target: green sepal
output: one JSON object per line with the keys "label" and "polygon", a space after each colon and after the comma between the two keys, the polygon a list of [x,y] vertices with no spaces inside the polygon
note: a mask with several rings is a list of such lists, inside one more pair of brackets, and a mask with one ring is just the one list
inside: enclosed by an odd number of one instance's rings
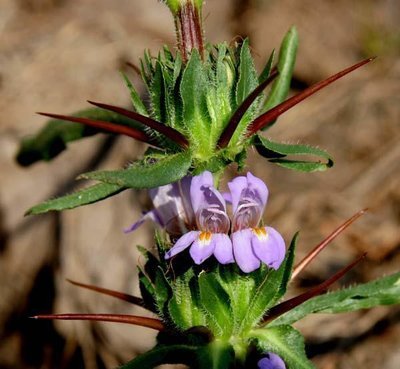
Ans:
{"label": "green sepal", "polygon": [[143,189],[148,188],[153,188],[175,182],[179,180],[187,174],[191,164],[191,155],[189,151],[178,153],[156,158],[145,158],[144,160],[136,162],[126,169],[109,171],[97,171],[81,174],[79,178],[96,180],[129,188]]}
{"label": "green sepal", "polygon": [[127,75],[122,72],[121,73],[123,78],[126,85],[130,92],[131,100],[134,110],[138,113],[144,116],[148,116],[149,114],[146,107],[140,97],[137,91],[132,83],[129,79]]}
{"label": "green sepal", "polygon": [[199,288],[198,281],[191,267],[187,272],[177,278],[172,284],[173,295],[168,304],[168,311],[171,319],[178,328],[182,330],[186,330],[195,326],[199,326],[206,325],[206,320],[202,310],[199,295]]}
{"label": "green sepal", "polygon": [[231,345],[217,340],[207,345],[199,347],[197,354],[197,361],[199,369],[228,369],[232,368],[235,360],[235,354],[234,350]]}
{"label": "green sepal", "polygon": [[[263,112],[264,112],[274,107],[285,100],[288,94],[295,64],[298,44],[298,36],[296,28],[292,26],[283,39],[280,49],[277,67],[279,75],[273,84],[269,93],[264,103]],[[268,125],[269,128],[272,125]]]}
{"label": "green sepal", "polygon": [[258,323],[261,318],[265,315],[269,308],[273,306],[283,297],[286,292],[292,271],[298,234],[297,232],[293,238],[286,254],[285,259],[278,270],[269,269],[265,268],[261,268],[253,273],[253,277],[257,282],[248,305],[247,313],[243,320],[243,326],[245,329],[253,326]]}
{"label": "green sepal", "polygon": [[207,74],[198,52],[195,48],[192,50],[190,58],[183,73],[180,88],[180,93],[183,103],[183,120],[187,130],[191,144],[200,157],[209,157],[213,149],[210,137],[211,122],[207,105],[207,93],[209,86],[207,82]]}
{"label": "green sepal", "polygon": [[[253,142],[259,154],[266,158],[271,162],[286,168],[304,172],[323,171],[333,166],[334,163],[331,156],[324,150],[307,145],[299,144],[288,144],[275,142],[257,134]],[[287,159],[286,156],[311,156],[323,159],[325,162],[308,160],[297,160]]]}
{"label": "green sepal", "polygon": [[[105,133],[97,129],[80,124],[57,119],[51,119],[36,135],[29,137],[23,139],[19,150],[16,156],[17,162],[21,165],[28,166],[38,161],[50,161],[67,148],[67,144],[74,141],[100,133]],[[97,108],[89,108],[71,115],[73,116],[105,121],[128,126],[138,129],[143,130],[143,126],[139,125],[127,118],[116,113]]]}
{"label": "green sepal", "polygon": [[257,347],[263,352],[272,352],[280,356],[284,360],[287,369],[316,369],[312,362],[308,360],[305,353],[304,340],[303,336],[299,332],[289,325],[280,325],[272,328],[254,329],[249,334],[249,338],[255,339]]}
{"label": "green sepal", "polygon": [[198,348],[196,346],[181,344],[176,344],[174,345],[157,345],[152,349],[138,356],[131,361],[119,367],[119,369],[150,369],[163,364],[184,364],[192,366],[192,365],[196,360],[196,353]]}
{"label": "green sepal", "polygon": [[114,184],[101,183],[77,191],[68,195],[46,201],[33,207],[28,210],[25,215],[33,215],[45,213],[49,211],[58,211],[70,209],[100,201],[117,194],[126,189],[125,187]]}
{"label": "green sepal", "polygon": [[307,301],[286,313],[274,321],[269,325],[287,324],[291,324],[310,314],[317,313],[340,313],[371,308],[380,305],[388,305],[400,303],[400,272],[367,283],[318,296]]}
{"label": "green sepal", "polygon": [[228,295],[221,285],[215,273],[212,272],[208,273],[204,271],[199,274],[198,280],[201,304],[207,313],[207,317],[208,325],[217,337],[223,335],[228,336],[231,334],[233,321],[232,316],[232,311],[230,308],[230,299]]}

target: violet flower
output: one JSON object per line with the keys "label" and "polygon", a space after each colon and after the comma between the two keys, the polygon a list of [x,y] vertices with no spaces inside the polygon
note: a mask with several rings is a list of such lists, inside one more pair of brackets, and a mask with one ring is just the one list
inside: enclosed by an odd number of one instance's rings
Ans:
{"label": "violet flower", "polygon": [[134,231],[143,224],[146,220],[150,220],[164,228],[165,228],[168,233],[174,235],[181,235],[189,230],[194,228],[195,220],[190,198],[190,190],[192,177],[187,176],[180,180],[180,181],[155,188],[149,190],[149,195],[152,201],[154,208],[150,211],[144,214],[140,219],[125,230],[126,233]]}
{"label": "violet flower", "polygon": [[226,204],[224,199],[220,193],[213,187],[213,178],[211,172],[205,171],[200,175],[192,178],[190,189],[190,195],[192,206],[194,212],[198,230],[189,232],[180,237],[173,247],[166,253],[165,258],[168,259],[178,254],[190,246],[190,255],[196,264],[200,264],[213,254],[221,264],[225,264],[234,262],[232,250],[232,244],[228,234],[230,227],[230,221],[226,211]]}
{"label": "violet flower", "polygon": [[281,357],[273,353],[269,352],[264,355],[266,356],[259,360],[257,364],[259,369],[286,369],[286,366],[284,362],[281,358]]}
{"label": "violet flower", "polygon": [[273,227],[258,227],[268,198],[268,191],[267,187],[262,180],[254,176],[248,172],[246,177],[242,176],[237,177],[232,181],[228,183],[231,195],[233,214],[231,239],[232,239],[234,258],[240,269],[244,272],[249,273],[259,268],[262,262],[274,269],[278,269],[284,258],[285,254],[285,243],[281,235]]}

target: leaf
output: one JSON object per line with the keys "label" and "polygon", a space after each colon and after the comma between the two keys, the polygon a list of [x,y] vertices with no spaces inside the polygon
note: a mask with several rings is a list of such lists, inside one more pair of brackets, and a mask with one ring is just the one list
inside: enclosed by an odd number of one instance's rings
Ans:
{"label": "leaf", "polygon": [[304,337],[296,330],[288,325],[281,325],[272,328],[256,329],[250,332],[249,337],[256,339],[258,348],[265,352],[272,352],[280,356],[284,360],[287,369],[315,369],[315,367],[311,361],[306,357],[304,345]]}
{"label": "leaf", "polygon": [[197,151],[201,151],[205,157],[209,157],[211,149],[210,130],[211,123],[207,106],[207,90],[209,87],[207,83],[207,74],[205,70],[198,51],[194,49],[183,73],[180,88],[180,92],[183,103],[183,120],[191,137],[192,144],[196,146]]}
{"label": "leaf", "polygon": [[277,67],[279,72],[279,76],[272,86],[271,90],[267,97],[264,104],[263,111],[264,112],[284,101],[288,94],[290,88],[290,84],[295,63],[298,44],[298,36],[296,28],[292,26],[285,36],[280,47],[279,56]]}
{"label": "leaf", "polygon": [[144,104],[135,88],[127,76],[123,73],[121,73],[126,85],[130,92],[131,100],[133,106],[136,112],[142,115],[147,116],[149,115],[147,109]]}
{"label": "leaf", "polygon": [[[325,151],[308,145],[298,144],[288,144],[275,142],[260,135],[257,135],[254,141],[256,147],[259,154],[269,159],[269,161],[290,169],[306,172],[323,171],[333,166],[333,161],[331,156]],[[306,160],[290,160],[285,158],[289,155],[294,156],[302,155],[313,156],[323,159],[326,162]]]}
{"label": "leaf", "polygon": [[260,75],[258,80],[260,85],[262,83],[270,76],[272,69],[273,63],[275,59],[275,55],[276,53],[274,48],[263,70]]}
{"label": "leaf", "polygon": [[291,242],[284,261],[278,270],[269,269],[266,273],[261,269],[253,273],[255,276],[259,274],[256,288],[248,305],[248,312],[244,319],[244,327],[251,327],[258,323],[259,321],[269,308],[273,306],[286,292],[287,286],[290,280],[290,276],[293,268],[294,256],[298,233],[296,233]]}
{"label": "leaf", "polygon": [[381,278],[374,281],[341,290],[312,298],[301,305],[281,316],[281,317],[270,323],[271,325],[286,324],[291,324],[312,313],[339,313],[371,308],[375,306],[396,304],[400,304],[400,272]]}
{"label": "leaf", "polygon": [[[28,166],[40,160],[49,161],[58,155],[67,148],[68,143],[87,137],[94,135],[100,132],[105,132],[93,128],[87,127],[77,123],[66,122],[58,119],[53,119],[48,121],[47,125],[40,130],[36,135],[23,139],[18,153],[16,159],[20,165]],[[118,114],[101,109],[93,108],[89,108],[73,114],[73,116],[98,120],[106,121],[128,126],[142,130],[142,128],[130,120]]]}
{"label": "leaf", "polygon": [[209,321],[211,322],[208,324],[214,327],[213,331],[225,335],[230,334],[233,321],[232,318],[232,311],[230,308],[230,299],[228,295],[222,287],[215,274],[213,273],[207,273],[203,271],[200,274],[198,279],[201,303],[208,314]]}
{"label": "leaf", "polygon": [[174,345],[157,345],[152,349],[136,357],[131,361],[119,367],[119,369],[151,369],[162,364],[182,364],[191,365],[195,360],[197,348],[196,346],[178,344]]}
{"label": "leaf", "polygon": [[106,183],[113,184],[125,187],[138,189],[153,188],[168,184],[179,180],[188,173],[191,163],[191,157],[189,151],[179,153],[166,156],[155,159],[150,159],[151,163],[147,163],[146,160],[135,163],[127,169],[110,171],[96,171],[83,174],[78,177],[80,178],[97,180]]}
{"label": "leaf", "polygon": [[112,184],[101,183],[77,191],[74,193],[60,197],[55,199],[49,200],[33,207],[26,212],[26,215],[33,215],[40,214],[55,210],[59,211],[67,209],[71,209],[96,202],[117,194],[127,188],[118,185]]}

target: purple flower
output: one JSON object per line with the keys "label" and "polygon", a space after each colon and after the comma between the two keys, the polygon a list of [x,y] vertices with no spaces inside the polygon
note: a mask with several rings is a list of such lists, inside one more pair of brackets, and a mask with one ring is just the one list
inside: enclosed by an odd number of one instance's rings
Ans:
{"label": "purple flower", "polygon": [[220,193],[213,187],[213,178],[211,172],[205,171],[200,175],[192,178],[190,189],[190,197],[198,230],[189,232],[180,237],[173,247],[166,253],[165,258],[170,258],[181,252],[190,246],[190,255],[196,264],[200,264],[212,255],[222,264],[234,262],[232,250],[232,244],[228,234],[230,227],[230,221],[226,211],[226,204],[224,199]]}
{"label": "purple flower", "polygon": [[285,252],[285,244],[281,235],[273,227],[258,227],[267,201],[268,195],[268,190],[263,181],[248,172],[246,177],[242,176],[237,177],[228,184],[231,194],[231,198],[233,214],[231,239],[232,239],[234,258],[240,269],[244,272],[249,273],[259,268],[262,262],[274,269],[278,269],[284,258]]}
{"label": "purple flower", "polygon": [[269,352],[267,354],[266,352],[265,357],[264,357],[258,361],[258,365],[257,363],[259,369],[286,369],[286,366],[283,360],[277,355],[273,353]]}
{"label": "purple flower", "polygon": [[149,190],[149,195],[155,208],[146,213],[136,222],[129,227],[125,232],[131,232],[135,230],[147,220],[150,220],[165,228],[168,233],[174,235],[180,235],[194,228],[194,214],[190,198],[190,190],[192,178],[188,176],[179,181]]}

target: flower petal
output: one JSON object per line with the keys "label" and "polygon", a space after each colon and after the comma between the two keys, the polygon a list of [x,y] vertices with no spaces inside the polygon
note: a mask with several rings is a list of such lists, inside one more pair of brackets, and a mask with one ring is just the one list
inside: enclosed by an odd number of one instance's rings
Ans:
{"label": "flower petal", "polygon": [[246,273],[252,272],[260,267],[260,260],[254,255],[253,250],[251,246],[252,230],[250,229],[245,229],[240,231],[235,232],[231,235],[232,239],[233,248],[234,256],[236,262],[241,270]]}
{"label": "flower petal", "polygon": [[246,189],[247,185],[247,181],[246,177],[242,176],[238,176],[228,183],[228,186],[231,193],[231,197],[232,209],[233,213],[235,213],[237,209],[239,202],[241,198],[242,192]]}
{"label": "flower petal", "polygon": [[194,240],[196,240],[200,232],[198,231],[191,231],[187,233],[186,233],[178,239],[178,240],[175,244],[165,255],[165,259],[168,259],[183,251],[184,250],[192,244]]}
{"label": "flower petal", "polygon": [[190,193],[192,204],[193,209],[195,213],[202,207],[204,206],[204,193],[203,195],[204,188],[208,188],[213,186],[213,178],[211,172],[206,171],[201,174],[193,177],[191,182]]}
{"label": "flower petal", "polygon": [[215,245],[214,234],[212,234],[210,239],[208,240],[200,240],[199,236],[193,243],[189,251],[192,258],[196,264],[200,264],[202,263],[213,254],[215,247]]}
{"label": "flower petal", "polygon": [[215,244],[214,255],[218,261],[218,262],[222,264],[226,264],[234,262],[233,251],[232,246],[232,242],[228,235],[224,234],[220,233],[222,234],[214,234],[213,236],[213,240]]}
{"label": "flower petal", "polygon": [[124,228],[124,233],[129,233],[134,231],[140,227],[146,220],[150,220],[160,225],[161,226],[165,226],[159,218],[156,211],[154,209],[150,211],[145,213],[144,213],[140,219],[134,223],[129,227],[125,229]]}
{"label": "flower petal", "polygon": [[266,185],[260,178],[256,177],[249,172],[247,174],[247,179],[248,187],[255,192],[261,203],[264,208],[266,204],[268,197],[268,189]]}
{"label": "flower petal", "polygon": [[261,229],[265,232],[265,235],[260,235],[253,231],[252,237],[251,241],[253,250],[255,255],[268,266],[274,269],[278,269],[284,259],[285,255],[285,243],[281,235],[274,228],[270,227],[265,227]]}
{"label": "flower petal", "polygon": [[257,363],[259,369],[286,369],[286,366],[284,362],[281,358],[281,357],[273,353],[270,352],[265,354],[267,356],[258,361],[258,365]]}

